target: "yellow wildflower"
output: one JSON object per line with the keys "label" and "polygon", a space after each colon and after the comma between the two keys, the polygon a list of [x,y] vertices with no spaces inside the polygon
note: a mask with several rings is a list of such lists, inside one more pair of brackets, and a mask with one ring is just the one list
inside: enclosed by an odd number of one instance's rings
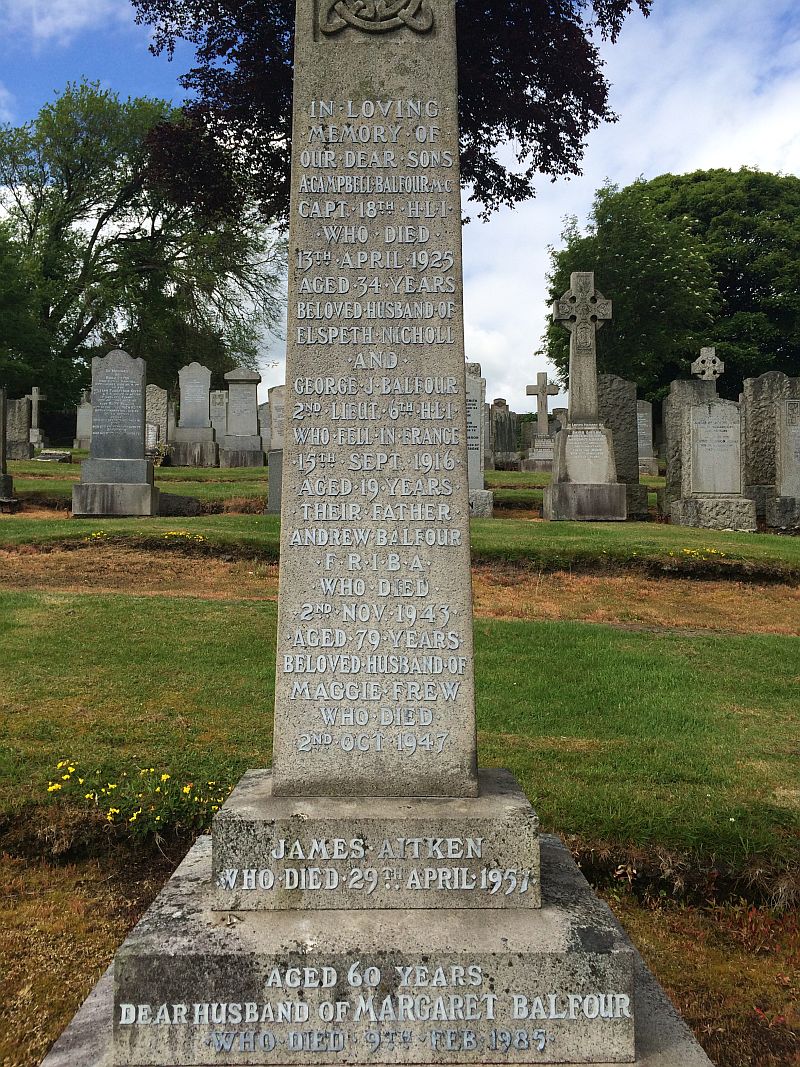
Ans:
{"label": "yellow wildflower", "polygon": [[51,782],[48,787],[48,792],[51,792],[59,790],[62,788],[61,783],[58,782],[54,783]]}
{"label": "yellow wildflower", "polygon": [[170,779],[171,776],[167,773],[165,773],[161,775],[161,782],[165,782]]}

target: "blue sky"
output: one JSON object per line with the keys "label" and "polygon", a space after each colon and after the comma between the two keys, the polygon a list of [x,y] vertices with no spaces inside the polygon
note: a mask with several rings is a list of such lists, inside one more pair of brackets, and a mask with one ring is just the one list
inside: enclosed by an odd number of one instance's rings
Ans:
{"label": "blue sky", "polygon": [[[762,169],[800,174],[800,4],[795,0],[654,0],[651,18],[631,15],[616,46],[603,46],[607,74],[613,86],[611,104],[621,121],[598,129],[589,139],[581,177],[568,181],[540,182],[537,198],[513,212],[501,211],[489,224],[471,223],[464,231],[466,358],[482,363],[490,397],[504,396],[517,411],[533,409],[524,387],[548,364],[535,354],[546,322],[545,275],[548,266],[547,245],[558,244],[564,215],[587,216],[595,189],[607,178],[624,185],[638,177],[710,167],[758,166]],[[177,77],[191,64],[191,50],[181,50],[173,63],[149,54],[147,29],[135,26],[129,0],[0,0],[0,121],[27,122],[67,82],[85,75],[124,95],[151,95],[181,100]],[[283,367],[264,367],[264,387],[283,381]]]}

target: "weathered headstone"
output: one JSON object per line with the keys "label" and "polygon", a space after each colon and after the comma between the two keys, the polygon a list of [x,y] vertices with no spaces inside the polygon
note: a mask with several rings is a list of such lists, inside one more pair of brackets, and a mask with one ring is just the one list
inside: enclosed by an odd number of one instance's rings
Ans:
{"label": "weathered headstone", "polygon": [[648,487],[640,483],[638,441],[638,412],[636,396],[636,384],[619,376],[610,374],[599,374],[598,379],[598,407],[600,422],[611,431],[617,478],[619,482],[625,484],[627,518],[645,521],[648,517]]}
{"label": "weathered headstone", "polygon": [[645,474],[651,476],[657,476],[659,472],[658,463],[653,444],[653,426],[652,403],[640,399],[637,404],[638,465],[640,474]]}
{"label": "weathered headstone", "polygon": [[154,488],[152,463],[145,458],[145,362],[118,349],[105,356],[92,359],[92,398],[93,418],[90,455],[81,465],[81,482],[72,488],[72,513],[76,516],[146,516],[158,514],[159,492]]}
{"label": "weathered headstone", "polygon": [[611,429],[602,424],[599,412],[596,355],[596,330],[612,317],[611,302],[595,291],[593,272],[573,272],[570,279],[570,288],[553,306],[553,318],[570,331],[569,380],[569,400],[567,424],[555,438],[552,483],[545,487],[543,514],[549,520],[624,520],[627,514],[625,485],[618,483]]}
{"label": "weathered headstone", "polygon": [[274,450],[279,450],[283,448],[284,442],[285,404],[286,385],[271,387],[268,391],[268,401],[270,406],[271,428],[271,436],[270,447]]}
{"label": "weathered headstone", "polygon": [[74,449],[89,450],[91,442],[92,410],[90,389],[82,389],[81,394],[81,401],[77,408],[76,415],[76,431],[73,445]]}
{"label": "weathered headstone", "polygon": [[7,500],[13,498],[13,478],[8,474],[7,461],[7,434],[6,430],[7,402],[5,389],[0,388],[0,498]]}
{"label": "weathered headstone", "polygon": [[243,366],[226,373],[225,379],[228,384],[228,396],[226,434],[220,442],[220,467],[264,467],[265,457],[262,438],[259,430],[257,389],[262,377],[259,373]]}
{"label": "weathered headstone", "polygon": [[800,402],[800,378],[773,371],[744,381],[741,400],[744,458],[744,493],[755,501],[757,516],[765,520],[767,527],[784,530],[796,530],[800,524],[800,492],[796,486],[797,456],[797,406]]}
{"label": "weathered headstone", "polygon": [[[300,1],[296,26],[287,370],[290,400],[286,419],[273,770],[249,772],[215,818],[211,839],[200,840],[117,955],[113,978],[94,997],[109,1012],[110,1062],[116,1064],[494,1064],[651,1062],[662,1050],[661,1067],[709,1067],[604,904],[594,896],[561,842],[545,840],[540,880],[538,820],[511,774],[476,769],[460,227],[454,0],[373,4]],[[401,326],[393,299],[315,301],[308,294],[345,293],[366,266],[379,284],[367,293],[432,292],[445,266],[450,300],[410,301]],[[80,1017],[46,1067],[57,1067],[62,1050],[83,1067],[98,1066],[76,1046],[98,1035]],[[342,223],[328,222],[324,177],[334,177]]]}
{"label": "weathered headstone", "polygon": [[491,407],[488,403],[484,403],[483,410],[483,432],[484,470],[491,470],[495,469],[494,458],[492,450],[491,415]]}
{"label": "weathered headstone", "polygon": [[536,385],[527,385],[526,394],[530,396],[536,396],[537,402],[536,425],[536,434],[527,458],[523,463],[523,469],[533,471],[551,471],[552,467],[554,451],[553,440],[549,428],[548,405],[548,397],[557,395],[560,391],[557,385],[549,383],[547,372],[538,372]]}
{"label": "weathered headstone", "polygon": [[7,434],[7,453],[8,459],[13,461],[28,460],[32,458],[34,449],[30,441],[31,419],[31,402],[29,397],[25,397],[15,400],[7,400],[6,428]]}
{"label": "weathered headstone", "polygon": [[48,443],[42,431],[41,424],[41,402],[47,398],[41,392],[39,388],[34,386],[28,398],[31,403],[31,427],[29,432],[30,442],[34,447],[34,449],[40,449],[46,447]]}
{"label": "weathered headstone", "polygon": [[146,443],[148,450],[167,443],[169,437],[168,426],[168,391],[152,383],[147,385],[145,393],[145,420],[147,426],[153,428],[149,432],[149,437]]}
{"label": "weathered headstone", "polygon": [[181,368],[179,372],[180,401],[178,425],[173,432],[170,442],[171,463],[176,466],[203,467],[214,467],[218,465],[218,448],[210,418],[210,393],[211,371],[196,361]]}
{"label": "weathered headstone", "polygon": [[518,441],[519,420],[517,415],[509,407],[507,401],[503,398],[496,398],[490,406],[491,438],[491,451],[494,462],[494,469],[503,470],[520,470],[520,451]]}
{"label": "weathered headstone", "polygon": [[470,512],[473,517],[491,517],[493,512],[493,493],[484,488],[484,418],[486,381],[481,376],[481,365],[476,363],[466,363],[466,437]]}
{"label": "weathered headstone", "polygon": [[210,421],[215,433],[215,439],[219,444],[227,433],[227,421],[228,389],[210,390]]}
{"label": "weathered headstone", "polygon": [[268,453],[271,449],[271,416],[269,401],[261,403],[258,407],[258,413],[259,431],[261,435],[263,443],[264,451]]}

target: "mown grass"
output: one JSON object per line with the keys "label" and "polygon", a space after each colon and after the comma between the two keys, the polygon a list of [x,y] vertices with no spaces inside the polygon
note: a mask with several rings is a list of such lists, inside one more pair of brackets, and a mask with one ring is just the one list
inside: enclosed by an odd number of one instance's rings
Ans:
{"label": "mown grass", "polygon": [[[797,641],[791,638],[644,634],[573,623],[513,623],[478,620],[475,627],[478,718],[481,763],[508,766],[517,773],[547,828],[630,845],[657,845],[696,850],[735,863],[754,853],[769,853],[773,865],[798,860],[796,771]],[[276,604],[54,593],[9,593],[0,595],[0,713],[0,811],[34,798],[47,803],[46,784],[59,758],[115,776],[140,766],[158,766],[188,778],[235,781],[245,769],[270,763]]]}
{"label": "mown grass", "polygon": [[[471,522],[472,553],[475,560],[516,563],[547,569],[638,567],[653,565],[677,572],[701,571],[712,565],[721,573],[734,567],[737,574],[751,569],[795,581],[800,575],[800,538],[713,531],[651,523],[543,523],[520,519],[484,520]],[[208,549],[235,550],[270,560],[279,558],[279,517],[270,515],[207,515],[194,518],[111,519],[25,518],[24,514],[0,518],[0,546],[82,541],[99,532],[109,537],[145,539],[157,543],[168,531],[182,528],[204,537]]]}

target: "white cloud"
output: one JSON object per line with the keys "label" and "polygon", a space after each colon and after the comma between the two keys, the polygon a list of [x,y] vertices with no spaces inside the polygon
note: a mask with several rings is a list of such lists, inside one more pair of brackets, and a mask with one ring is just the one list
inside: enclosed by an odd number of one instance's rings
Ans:
{"label": "white cloud", "polygon": [[37,45],[52,42],[65,45],[77,34],[88,29],[99,29],[113,22],[133,22],[133,13],[129,0],[0,0],[0,31],[4,34],[15,34],[31,40]]}
{"label": "white cloud", "polygon": [[503,211],[488,224],[472,223],[464,229],[466,347],[468,360],[482,362],[489,397],[504,396],[516,411],[534,410],[534,400],[524,395],[538,370],[554,371],[542,358],[533,358],[547,320],[545,275],[549,264],[547,245],[559,245],[563,216],[574,213],[583,223],[591,207],[593,193],[607,177],[623,186],[638,178],[715,167],[757,166],[763,170],[800,173],[800,128],[796,116],[800,93],[800,15],[793,0],[779,0],[768,5],[746,0],[656,0],[650,19],[632,16],[615,46],[602,47],[612,88],[611,107],[620,117],[619,123],[602,127],[590,137],[581,178],[553,183],[541,179],[537,198],[514,212]]}
{"label": "white cloud", "polygon": [[12,122],[14,117],[13,110],[13,97],[11,93],[5,86],[0,83],[0,122]]}

